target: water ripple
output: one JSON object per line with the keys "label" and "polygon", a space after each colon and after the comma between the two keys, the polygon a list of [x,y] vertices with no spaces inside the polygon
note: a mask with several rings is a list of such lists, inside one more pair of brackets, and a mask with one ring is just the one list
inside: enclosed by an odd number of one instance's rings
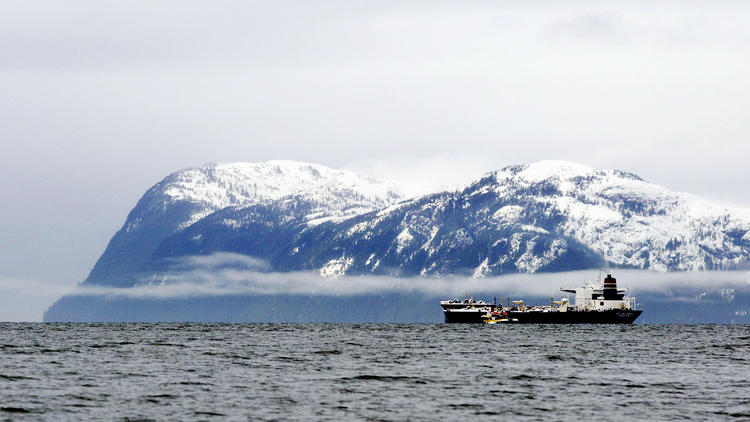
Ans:
{"label": "water ripple", "polygon": [[681,419],[728,420],[749,419],[750,327],[714,325],[650,326],[516,326],[373,324],[0,324],[0,384],[3,388],[0,419],[91,420],[216,420],[457,420],[470,416],[521,420],[556,419],[666,420]]}

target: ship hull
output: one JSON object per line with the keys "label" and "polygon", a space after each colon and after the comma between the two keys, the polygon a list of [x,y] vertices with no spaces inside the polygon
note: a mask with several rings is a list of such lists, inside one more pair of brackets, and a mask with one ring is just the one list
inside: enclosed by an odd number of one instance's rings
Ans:
{"label": "ship hull", "polygon": [[446,309],[444,311],[445,323],[483,323],[484,321],[483,317],[488,313],[483,310],[478,309],[464,310],[458,310]]}
{"label": "ship hull", "polygon": [[571,311],[563,312],[555,311],[549,312],[527,311],[512,311],[508,312],[508,318],[517,319],[519,323],[560,324],[632,324],[640,315],[643,310],[619,309],[610,309],[612,310],[594,311]]}

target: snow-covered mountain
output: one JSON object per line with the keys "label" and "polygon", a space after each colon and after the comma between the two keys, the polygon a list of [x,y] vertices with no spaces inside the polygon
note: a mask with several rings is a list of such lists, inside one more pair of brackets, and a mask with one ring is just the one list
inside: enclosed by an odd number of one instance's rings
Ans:
{"label": "snow-covered mountain", "polygon": [[150,189],[138,203],[97,264],[86,283],[125,286],[132,285],[151,274],[169,270],[164,264],[182,256],[233,252],[266,259],[274,271],[314,270],[328,277],[349,274],[427,275],[466,274],[478,277],[514,272],[558,271],[605,267],[636,268],[664,271],[737,269],[747,267],[750,260],[750,210],[724,208],[686,193],[677,193],[620,170],[601,170],[559,160],[512,166],[490,173],[462,188],[405,200],[395,184],[317,165],[280,161],[255,164],[240,163],[208,166],[174,173]]}
{"label": "snow-covered mountain", "polygon": [[[514,272],[526,273],[609,268],[638,268],[656,271],[688,271],[742,269],[750,267],[750,210],[724,208],[689,194],[677,193],[619,170],[600,170],[567,162],[549,161],[503,168],[460,188],[405,200],[395,184],[310,164],[274,161],[265,163],[212,165],[173,173],[145,193],[96,264],[84,285],[125,287],[168,282],[184,262],[196,262],[195,255],[213,257],[244,255],[264,264],[251,271],[308,271],[327,277],[368,274],[411,276],[464,275],[478,278]],[[348,299],[281,296],[274,298],[248,296],[159,300],[120,299],[72,294],[59,299],[45,314],[45,321],[288,320],[276,314],[280,308],[296,316],[299,308],[308,312],[299,321],[350,320],[352,314],[372,321],[414,321],[430,314],[435,298],[409,297],[409,306],[392,307],[392,303],[405,298],[373,296]],[[361,303],[370,303],[380,316],[360,315]],[[423,303],[412,312],[396,317],[393,309],[410,310],[415,302]]]}
{"label": "snow-covered mountain", "polygon": [[328,238],[332,239],[324,250],[331,250],[336,245],[357,244],[357,249],[342,248],[338,257],[330,253],[321,260],[306,256],[303,261],[312,259],[324,274],[375,272],[385,271],[391,274],[412,274],[429,275],[467,273],[477,277],[513,272],[559,271],[601,267],[639,268],[661,271],[737,269],[747,266],[750,255],[750,211],[724,208],[689,194],[675,193],[664,187],[646,182],[635,175],[616,170],[600,170],[561,161],[545,161],[529,165],[513,166],[488,174],[465,188],[414,199],[377,212],[342,222]]}
{"label": "snow-covered mountain", "polygon": [[236,207],[249,207],[273,204],[283,211],[279,216],[285,223],[301,221],[310,226],[329,221],[337,221],[366,212],[388,206],[402,199],[400,188],[393,183],[319,165],[289,161],[269,161],[261,163],[237,163],[209,165],[175,172],[148,190],[130,213],[122,229],[115,234],[91,273],[85,284],[126,285],[134,283],[134,276],[164,240],[219,210]]}
{"label": "snow-covered mountain", "polygon": [[412,199],[348,218],[332,220],[316,225],[300,224],[298,219],[289,219],[301,202],[264,202],[245,207],[225,208],[210,215],[164,240],[147,263],[145,272],[162,270],[165,258],[229,251],[259,257],[270,261],[276,271],[315,270],[328,277],[349,274],[429,275],[468,274],[477,277],[514,272],[556,271],[606,267],[638,268],[662,271],[737,269],[747,267],[750,255],[750,211],[718,206],[689,194],[672,192],[665,187],[649,183],[632,174],[616,170],[600,170],[568,162],[546,161],[528,165],[512,166],[487,174],[465,187]]}

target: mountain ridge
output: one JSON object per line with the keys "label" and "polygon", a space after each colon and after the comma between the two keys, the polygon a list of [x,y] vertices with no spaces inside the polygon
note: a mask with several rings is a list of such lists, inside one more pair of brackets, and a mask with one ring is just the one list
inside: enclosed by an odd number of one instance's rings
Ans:
{"label": "mountain ridge", "polygon": [[[561,160],[509,166],[488,173],[465,186],[408,199],[401,196],[395,184],[311,164],[281,161],[251,164],[237,163],[207,166],[175,172],[149,190],[129,216],[123,229],[128,234],[147,218],[155,214],[163,229],[152,234],[138,267],[129,268],[130,281],[115,280],[114,285],[133,285],[153,271],[165,271],[164,259],[226,251],[267,258],[278,271],[316,271],[325,276],[352,274],[424,275],[469,274],[476,277],[514,272],[564,271],[605,266],[670,271],[726,270],[744,267],[750,255],[750,211],[722,207],[691,194],[675,192],[624,171],[598,169]],[[91,283],[97,284],[97,274],[92,270]]]}

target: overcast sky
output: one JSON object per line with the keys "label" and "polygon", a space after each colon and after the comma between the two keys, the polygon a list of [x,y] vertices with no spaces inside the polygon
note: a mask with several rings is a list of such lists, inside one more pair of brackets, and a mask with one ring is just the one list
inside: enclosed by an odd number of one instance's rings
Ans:
{"label": "overcast sky", "polygon": [[314,162],[423,185],[449,185],[467,182],[486,171],[515,163],[560,159],[635,172],[648,180],[730,204],[749,207],[750,105],[750,2],[543,2],[223,1],[8,1],[3,2],[0,20],[0,121],[2,149],[0,156],[0,284],[25,281],[66,287],[81,282],[143,192],[171,172],[203,163],[284,159]]}

